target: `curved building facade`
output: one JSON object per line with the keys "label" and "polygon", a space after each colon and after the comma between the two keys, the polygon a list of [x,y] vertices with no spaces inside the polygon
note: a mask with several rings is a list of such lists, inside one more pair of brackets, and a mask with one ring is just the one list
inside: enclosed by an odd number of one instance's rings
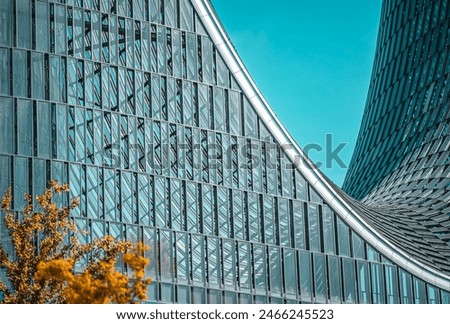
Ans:
{"label": "curved building facade", "polygon": [[[398,232],[402,237],[420,236],[429,248],[428,257],[438,263],[447,262],[450,257],[450,112],[449,108],[450,76],[450,39],[446,31],[450,22],[448,1],[432,1],[428,2],[402,1],[395,4],[387,0],[383,9],[375,60],[365,111],[355,151],[343,187],[346,192],[369,207],[385,212],[377,219],[382,222],[409,224]],[[440,269],[448,273],[450,269],[447,264],[440,264]],[[401,239],[397,239],[397,245],[406,246]]]}
{"label": "curved building facade", "polygon": [[[379,116],[364,123],[345,186],[350,196],[332,184],[310,162],[274,114],[243,65],[209,0],[17,0],[0,2],[0,59],[4,73],[0,73],[0,193],[12,186],[16,211],[23,207],[22,193],[40,194],[51,178],[70,185],[70,193],[58,203],[66,203],[71,197],[80,196],[80,206],[72,216],[85,242],[108,233],[120,239],[144,242],[152,247],[147,256],[152,260],[146,273],[155,281],[149,286],[148,301],[168,303],[450,303],[450,261],[446,236],[427,223],[439,212],[448,218],[448,173],[437,168],[448,166],[448,156],[432,152],[448,151],[448,118],[438,107],[448,106],[446,68],[437,74],[441,52],[446,54],[448,39],[437,33],[450,18],[445,1],[434,1],[430,9],[419,2],[410,8],[409,1],[385,1],[374,73],[365,116]],[[408,65],[399,72],[395,60],[409,63],[411,54],[412,65],[420,71],[426,68],[426,77],[398,98],[400,82],[411,85],[417,73]],[[407,126],[408,147],[396,148],[406,140],[384,140]],[[428,109],[403,115],[408,100],[421,107],[425,95]],[[433,143],[433,138],[443,144],[428,148],[423,161],[418,158],[420,143]],[[387,143],[368,157],[361,154],[378,142],[369,133]],[[383,154],[381,172],[375,159],[383,149],[400,158],[394,159]],[[431,115],[424,126],[414,124],[421,112]],[[421,190],[422,199],[404,185],[408,182]],[[0,240],[6,245],[9,239],[0,225]],[[370,166],[374,176],[366,179],[365,165]],[[382,118],[392,110],[402,116]],[[426,182],[416,185],[414,175]],[[415,196],[416,206],[407,205]],[[435,220],[445,229],[445,221]],[[421,129],[431,131],[422,137]]]}

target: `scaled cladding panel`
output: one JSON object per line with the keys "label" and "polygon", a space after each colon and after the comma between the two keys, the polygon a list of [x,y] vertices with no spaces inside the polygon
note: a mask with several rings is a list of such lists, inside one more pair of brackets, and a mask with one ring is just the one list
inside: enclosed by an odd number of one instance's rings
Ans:
{"label": "scaled cladding panel", "polygon": [[[449,102],[450,90],[450,34],[448,28],[450,21],[450,5],[448,1],[384,1],[373,71],[364,115],[354,154],[342,189],[377,213],[365,213],[378,229],[386,234],[397,232],[400,236],[391,240],[414,256],[418,248],[438,262],[444,261],[447,274],[450,257],[450,116]],[[422,250],[423,244],[431,246],[431,251]],[[409,244],[410,239],[416,243]]]}

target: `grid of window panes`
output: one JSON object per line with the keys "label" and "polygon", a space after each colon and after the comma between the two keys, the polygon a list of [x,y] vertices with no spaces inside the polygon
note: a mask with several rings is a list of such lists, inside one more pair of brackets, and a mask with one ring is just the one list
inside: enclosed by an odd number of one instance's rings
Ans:
{"label": "grid of window panes", "polygon": [[133,241],[141,240],[152,247],[147,256],[152,260],[146,274],[155,280],[149,288],[149,300],[170,303],[328,303],[432,303],[449,302],[449,294],[421,281],[391,263],[354,233],[326,204],[289,161],[240,89],[204,28],[189,0],[71,0],[63,1],[18,0],[0,2],[0,59],[5,72],[0,74],[0,187],[2,194],[10,184],[13,189],[15,210],[23,206],[22,192],[40,194],[51,178],[70,185],[70,193],[58,201],[65,204],[70,197],[80,196],[80,205],[73,215],[81,240],[88,241],[106,234]]}

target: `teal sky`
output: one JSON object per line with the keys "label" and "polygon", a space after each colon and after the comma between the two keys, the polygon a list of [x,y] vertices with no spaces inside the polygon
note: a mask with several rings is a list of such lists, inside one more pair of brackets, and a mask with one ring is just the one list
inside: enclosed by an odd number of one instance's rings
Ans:
{"label": "teal sky", "polygon": [[237,51],[261,91],[281,121],[293,137],[302,148],[308,144],[315,143],[323,147],[323,151],[309,154],[313,161],[319,161],[323,163],[321,170],[337,184],[341,186],[347,170],[334,162],[331,168],[326,168],[325,139],[327,134],[332,134],[333,143],[331,150],[335,149],[340,143],[348,143],[340,152],[339,156],[348,167],[357,137],[367,94],[372,67],[381,8],[381,0],[275,0],[211,0]]}

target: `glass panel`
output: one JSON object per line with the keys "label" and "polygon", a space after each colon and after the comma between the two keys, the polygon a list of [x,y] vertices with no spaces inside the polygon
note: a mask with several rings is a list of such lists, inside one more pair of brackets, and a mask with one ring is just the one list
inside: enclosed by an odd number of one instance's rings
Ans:
{"label": "glass panel", "polygon": [[360,236],[353,232],[351,233],[352,235],[353,251],[353,255],[355,258],[364,259],[364,243],[361,238]]}
{"label": "glass panel", "polygon": [[242,192],[240,191],[233,191],[233,201],[232,199],[233,207],[233,211],[234,231],[234,235],[235,237],[240,239],[244,239],[245,231],[245,227],[243,209],[242,202],[243,204]]}
{"label": "glass panel", "polygon": [[383,304],[386,302],[385,299],[385,288],[383,274],[382,269],[382,265],[373,263],[371,265],[372,295],[372,302],[375,303],[379,303]]}
{"label": "glass panel", "polygon": [[230,237],[230,231],[229,208],[229,204],[228,193],[227,189],[222,187],[218,187],[217,190],[217,204],[218,218],[218,222],[219,236],[225,237]]}
{"label": "glass panel", "polygon": [[297,276],[296,272],[296,268],[295,250],[291,249],[284,249],[284,258],[283,262],[284,268],[284,278],[285,282],[284,283],[286,295],[287,294],[295,296],[297,292],[297,285],[296,280]]}
{"label": "glass panel", "polygon": [[413,299],[412,289],[411,274],[410,274],[405,271],[401,269],[400,270],[400,280],[401,300],[402,304],[411,304],[414,302]]}
{"label": "glass panel", "polygon": [[251,193],[248,193],[248,214],[249,230],[250,234],[249,239],[254,242],[258,242],[261,239],[259,222],[260,218],[259,211],[260,208],[259,203],[259,196],[255,194]]}
{"label": "glass panel", "polygon": [[300,258],[298,259],[300,271],[300,281],[301,297],[302,301],[311,301],[312,295],[312,282],[311,261],[311,257],[310,253],[306,252],[300,252]]}
{"label": "glass panel", "polygon": [[[3,198],[3,196],[11,185],[11,165],[10,158],[7,156],[0,155],[0,176],[2,180],[0,183],[0,194]],[[0,226],[0,233],[2,233],[1,239],[2,238],[3,240],[6,236],[6,229],[3,225],[1,228]],[[1,105],[1,100],[0,103]],[[1,114],[1,109],[0,112]]]}
{"label": "glass panel", "polygon": [[349,230],[346,224],[339,218],[337,218],[338,236],[338,240],[339,246],[338,244],[339,250],[339,254],[342,256],[348,256],[350,255],[349,236]]}
{"label": "glass panel", "polygon": [[255,278],[255,285],[256,291],[265,292],[267,287],[266,282],[266,255],[264,245],[254,244],[253,247],[253,270]]}
{"label": "glass panel", "polygon": [[198,212],[199,210],[197,192],[197,185],[188,181],[186,184],[186,197],[187,219],[187,231],[192,232],[198,232],[198,219],[199,221]]}
{"label": "glass panel", "polygon": [[450,292],[445,291],[441,290],[441,294],[442,304],[450,304]]}
{"label": "glass panel", "polygon": [[239,268],[239,285],[241,289],[250,289],[251,287],[250,278],[251,280],[250,269],[250,245],[247,243],[240,242],[238,246],[239,248],[238,252],[239,256],[239,260],[238,264]]}
{"label": "glass panel", "polygon": [[208,282],[210,286],[219,286],[221,281],[221,274],[220,276],[221,267],[220,248],[219,239],[212,237],[208,237],[207,246],[208,244],[208,260],[207,264],[208,268]]}
{"label": "glass panel", "polygon": [[[10,52],[9,50],[4,48],[0,48],[0,63],[2,67],[4,73],[0,73],[0,94],[6,95],[10,95],[11,87],[10,76],[11,72],[10,65],[11,67],[10,56]],[[0,34],[0,38],[1,36],[3,34]],[[0,6],[2,5],[1,3]],[[1,20],[1,15],[0,18]]]}
{"label": "glass panel", "polygon": [[34,52],[32,54],[32,97],[36,99],[44,99],[44,92],[45,86],[44,81],[44,58],[43,54]]}
{"label": "glass panel", "polygon": [[13,53],[13,95],[18,96],[24,97],[28,96],[29,77],[28,75],[29,69],[28,65],[27,52],[20,50],[14,50]]}
{"label": "glass panel", "polygon": [[399,303],[398,279],[396,268],[397,267],[386,265],[385,267],[386,289],[387,299],[387,303],[391,304],[395,304]]}
{"label": "glass panel", "polygon": [[13,15],[12,14],[13,5],[14,1],[0,1],[0,45],[11,46],[12,34],[13,28],[11,28]]}
{"label": "glass panel", "polygon": [[37,107],[37,122],[36,124],[40,126],[37,130],[37,137],[38,135],[37,144],[37,150],[38,156],[42,157],[51,158],[51,116],[50,105],[47,103],[38,102]]}
{"label": "glass panel", "polygon": [[23,158],[15,157],[14,160],[13,170],[14,174],[13,187],[13,208],[17,210],[21,210],[25,207],[25,203],[24,195],[25,193],[29,194],[30,192],[29,187],[28,162],[27,158]]}
{"label": "glass panel", "polygon": [[185,233],[176,233],[176,272],[177,282],[182,283],[188,283],[190,275],[190,271],[189,266],[190,262],[189,257],[189,236]]}
{"label": "glass panel", "polygon": [[174,301],[174,296],[173,285],[169,284],[162,283],[161,286],[161,301],[165,303],[173,303]]}
{"label": "glass panel", "polygon": [[214,235],[213,231],[215,227],[214,225],[213,208],[212,194],[212,190],[211,186],[207,185],[202,185],[202,211],[203,229],[202,233],[205,234],[210,235]]}
{"label": "glass panel", "polygon": [[256,138],[258,138],[257,133],[257,117],[255,112],[253,108],[247,99],[244,97],[245,126],[245,135],[249,137]]}
{"label": "glass panel", "polygon": [[341,294],[341,276],[340,259],[335,256],[328,256],[328,264],[329,282],[329,286],[331,303],[341,303],[342,299]]}
{"label": "glass panel", "polygon": [[2,139],[0,142],[0,153],[13,153],[15,149],[14,146],[14,123],[13,106],[13,102],[12,98],[8,98],[0,97],[0,135]]}
{"label": "glass panel", "polygon": [[229,86],[229,72],[227,67],[225,63],[220,54],[216,54],[217,68],[217,83],[219,86],[228,88]]}
{"label": "glass panel", "polygon": [[316,302],[326,302],[327,296],[327,275],[325,257],[324,255],[314,254],[314,265],[315,299]]}
{"label": "glass panel", "polygon": [[168,194],[166,194],[167,189],[166,186],[166,180],[163,178],[155,177],[155,212],[156,226],[161,227],[169,227],[169,220],[167,219],[168,203]]}
{"label": "glass panel", "polygon": [[344,302],[347,303],[355,303],[357,302],[356,295],[356,290],[355,281],[356,277],[355,270],[355,265],[353,260],[344,258],[342,260],[343,273],[344,285]]}
{"label": "glass panel", "polygon": [[307,190],[307,184],[305,179],[301,176],[300,172],[296,171],[295,173],[296,183],[296,197],[297,199],[306,200],[304,201],[308,200],[307,195],[308,197]]}
{"label": "glass panel", "polygon": [[156,271],[158,263],[157,260],[158,260],[157,255],[159,252],[158,246],[156,242],[156,233],[155,229],[147,228],[149,227],[144,227],[143,230],[143,245],[147,245],[151,248],[145,252],[144,256],[150,260],[150,264],[149,265],[146,269],[146,275],[154,279],[156,275]]}
{"label": "glass panel", "polygon": [[223,261],[223,273],[224,277],[223,280],[225,287],[235,289],[236,283],[236,269],[235,252],[235,248],[234,241],[224,239],[222,243],[223,253],[222,259]]}
{"label": "glass panel", "polygon": [[357,261],[358,273],[358,279],[359,302],[362,303],[370,303],[370,280],[369,267],[367,262],[359,261]]}
{"label": "glass panel", "polygon": [[[16,0],[17,11],[16,12],[16,16],[21,18],[17,20],[17,46],[24,48],[31,48],[31,15],[30,0]],[[39,43],[42,40],[38,40]]]}
{"label": "glass panel", "polygon": [[159,257],[159,264],[160,276],[161,280],[166,281],[172,281],[174,277],[174,266],[173,262],[174,258],[173,251],[173,245],[172,238],[173,236],[171,231],[164,230],[160,230],[160,234]]}
{"label": "glass panel", "polygon": [[426,287],[425,282],[424,282],[421,280],[414,277],[413,279],[414,291],[414,300],[415,304],[426,304],[427,302]]}
{"label": "glass panel", "polygon": [[55,10],[54,8],[55,14],[55,53],[60,54],[65,54],[67,50],[67,46],[66,42],[67,38],[66,29],[66,11],[64,6],[59,5],[55,5]]}
{"label": "glass panel", "polygon": [[305,249],[305,241],[304,220],[303,203],[294,200],[293,205],[294,229],[295,241],[295,246],[296,248]]}
{"label": "glass panel", "polygon": [[203,70],[202,68],[203,76],[203,82],[210,84],[214,83],[213,82],[212,71],[212,44],[209,38],[205,37],[202,37],[202,64]]}
{"label": "glass panel", "polygon": [[314,204],[310,203],[309,205],[308,203],[308,212],[309,234],[309,238],[310,250],[313,251],[320,252],[320,234],[318,216],[318,206]]}
{"label": "glass panel", "polygon": [[279,226],[280,240],[280,244],[283,246],[287,246],[291,247],[291,236],[290,232],[291,224],[290,220],[291,220],[288,202],[288,200],[280,198],[279,200],[278,198],[278,212]]}
{"label": "glass panel", "polygon": [[189,304],[190,302],[190,287],[184,286],[177,286],[177,302],[180,304]]}
{"label": "glass panel", "polygon": [[324,251],[326,253],[336,254],[335,247],[335,235],[334,216],[332,211],[328,206],[324,206],[322,210],[323,228]]}
{"label": "glass panel", "polygon": [[368,261],[372,261],[379,262],[379,253],[373,249],[370,245],[366,245],[367,253],[367,259]]}
{"label": "glass panel", "polygon": [[33,155],[33,125],[32,121],[33,117],[33,111],[31,101],[18,99],[17,102],[17,119],[18,153],[22,155],[31,156]]}
{"label": "glass panel", "polygon": [[281,284],[282,280],[281,261],[280,252],[279,248],[273,247],[269,247],[269,253],[270,275],[270,290],[271,294],[281,294],[282,290]]}
{"label": "glass panel", "polygon": [[207,293],[208,303],[209,304],[220,304],[222,299],[222,295],[221,291],[217,290],[208,289]]}
{"label": "glass panel", "polygon": [[230,132],[235,135],[241,135],[241,97],[238,92],[233,91],[229,91],[229,114]]}
{"label": "glass panel", "polygon": [[205,244],[203,236],[193,235],[191,236],[192,244],[191,242],[192,252],[192,279],[194,283],[203,283],[205,280]]}
{"label": "glass panel", "polygon": [[193,10],[191,2],[188,0],[180,0],[180,14],[181,16],[180,21],[181,25],[181,29],[189,31],[193,31]]}
{"label": "glass panel", "polygon": [[236,304],[237,302],[237,297],[235,292],[233,292],[225,291],[224,294],[224,301],[223,299],[224,304]]}
{"label": "glass panel", "polygon": [[428,290],[428,303],[431,304],[436,304],[440,303],[439,294],[439,290],[436,288],[432,286],[427,284]]}

